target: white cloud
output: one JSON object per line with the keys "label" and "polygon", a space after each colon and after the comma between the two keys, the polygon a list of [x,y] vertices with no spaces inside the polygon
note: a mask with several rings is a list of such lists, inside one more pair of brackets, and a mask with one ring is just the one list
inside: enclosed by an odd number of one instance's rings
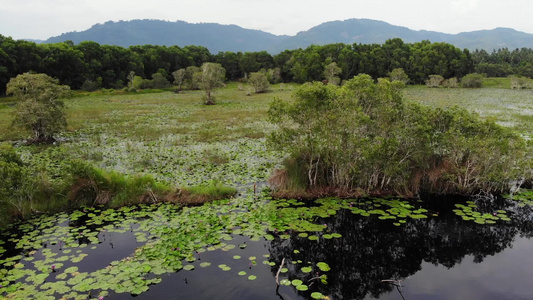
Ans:
{"label": "white cloud", "polygon": [[315,0],[166,0],[74,0],[0,0],[0,34],[13,36],[15,38],[36,38],[45,39],[65,32],[85,30],[97,23],[103,23],[110,20],[153,19],[160,19],[172,21],[181,20],[194,23],[205,22],[213,22],[225,24],[235,24],[246,28],[263,30],[276,34],[288,34],[292,35],[327,21],[361,18],[375,19],[418,30],[422,29],[453,33],[498,27],[511,27],[519,30],[533,33],[533,24],[530,20],[529,13],[533,7],[533,1],[525,0],[504,1],[498,0],[452,0],[448,2],[440,0],[360,0],[356,1],[334,0],[323,1]]}
{"label": "white cloud", "polygon": [[452,0],[451,3],[452,9],[456,12],[461,14],[465,14],[474,11],[474,10],[479,8],[480,2],[480,0]]}

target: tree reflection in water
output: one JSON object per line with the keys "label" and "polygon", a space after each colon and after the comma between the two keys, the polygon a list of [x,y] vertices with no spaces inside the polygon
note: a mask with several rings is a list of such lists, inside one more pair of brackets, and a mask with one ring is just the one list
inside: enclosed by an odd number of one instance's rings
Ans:
{"label": "tree reflection in water", "polygon": [[[291,239],[285,240],[277,238],[271,242],[271,258],[278,266],[285,257],[290,271],[284,275],[291,279],[299,278],[305,281],[318,275],[327,274],[329,284],[323,285],[314,280],[308,292],[319,291],[336,299],[362,299],[369,295],[376,298],[395,289],[395,286],[381,281],[389,279],[398,280],[407,278],[421,269],[423,261],[451,268],[462,261],[465,256],[472,255],[475,263],[481,263],[485,257],[498,253],[511,246],[516,236],[533,237],[532,211],[530,207],[510,207],[508,202],[507,209],[513,209],[513,222],[484,225],[463,221],[452,213],[450,208],[439,207],[440,216],[435,218],[411,220],[401,226],[394,226],[391,222],[380,220],[376,217],[363,217],[353,214],[348,210],[340,210],[336,217],[317,221],[326,223],[328,230],[342,234],[342,238],[328,239],[321,238],[317,241],[298,237],[298,232],[291,232]],[[312,273],[302,278],[301,266],[315,266],[317,262],[327,262],[332,270],[328,272],[322,272],[314,267]],[[273,267],[274,276],[278,269]]]}

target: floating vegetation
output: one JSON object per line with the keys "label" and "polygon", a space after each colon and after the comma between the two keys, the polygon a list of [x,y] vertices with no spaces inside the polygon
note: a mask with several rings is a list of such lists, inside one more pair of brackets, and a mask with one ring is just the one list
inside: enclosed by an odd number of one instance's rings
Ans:
{"label": "floating vegetation", "polygon": [[472,221],[478,224],[495,224],[497,220],[506,221],[512,221],[507,215],[505,210],[497,210],[491,213],[482,213],[474,201],[467,201],[466,204],[468,205],[460,204],[455,204],[456,209],[452,210],[456,215],[461,217],[464,221]]}
{"label": "floating vegetation", "polygon": [[312,298],[315,299],[324,299],[326,298],[322,293],[318,292],[313,292],[311,295]]}
{"label": "floating vegetation", "polygon": [[328,264],[324,262],[319,262],[318,261],[317,266],[321,271],[325,272],[330,271],[330,268]]}
{"label": "floating vegetation", "polygon": [[[195,207],[180,207],[169,204],[154,204],[108,209],[97,207],[91,208],[87,207],[69,214],[64,213],[52,216],[41,216],[19,225],[17,234],[10,235],[0,243],[4,254],[0,254],[0,295],[16,298],[39,297],[75,297],[81,293],[100,295],[111,292],[138,295],[148,290],[150,285],[159,283],[163,274],[206,268],[213,264],[203,256],[205,252],[228,252],[230,260],[218,265],[219,270],[250,280],[258,279],[256,274],[249,274],[251,269],[258,267],[257,259],[263,257],[261,265],[279,271],[281,285],[290,285],[302,292],[309,290],[311,284],[303,281],[313,277],[323,284],[327,284],[325,275],[316,273],[330,272],[331,268],[326,261],[310,261],[303,258],[307,255],[302,248],[292,250],[286,267],[280,268],[280,262],[267,253],[246,254],[252,241],[301,240],[327,245],[343,238],[343,234],[336,232],[331,219],[342,210],[366,218],[374,218],[380,222],[404,225],[417,220],[433,217],[433,213],[421,207],[419,202],[412,203],[406,200],[377,198],[350,200],[328,198],[306,203],[293,199],[285,200],[273,200],[268,197],[259,198],[250,197],[218,201]],[[136,248],[132,248],[130,256],[99,263],[91,271],[80,262],[91,258],[92,253],[105,245],[109,247],[118,236],[129,236],[136,241]],[[498,210],[491,214],[479,212],[472,201],[465,205],[457,205],[455,213],[476,222],[490,223],[500,220],[510,220],[504,210]],[[313,285],[312,298],[322,300],[319,285]],[[8,248],[19,251],[17,255],[4,256]]]}
{"label": "floating vegetation", "polygon": [[523,207],[527,205],[529,206],[533,206],[533,190],[523,189],[517,193],[513,195],[505,195],[504,197],[511,200],[518,201],[518,206]]}

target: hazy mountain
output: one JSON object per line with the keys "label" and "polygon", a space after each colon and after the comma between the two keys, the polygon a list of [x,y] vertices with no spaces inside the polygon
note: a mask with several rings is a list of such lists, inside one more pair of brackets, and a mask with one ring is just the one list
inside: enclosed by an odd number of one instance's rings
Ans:
{"label": "hazy mountain", "polygon": [[452,35],[451,39],[445,41],[462,48],[475,49],[483,49],[491,51],[492,49],[505,48],[513,49],[525,47],[528,48],[533,48],[533,34],[522,32],[509,28],[498,28],[491,30],[484,30],[460,33],[456,35]]}
{"label": "hazy mountain", "polygon": [[22,39],[29,42],[33,42],[37,44],[40,44],[45,42],[44,40],[34,39]]}
{"label": "hazy mountain", "polygon": [[221,51],[244,52],[248,51],[252,52],[266,50],[274,44],[278,44],[289,36],[278,36],[258,30],[245,29],[235,25],[225,25],[210,23],[193,24],[182,21],[172,22],[157,20],[133,20],[114,22],[110,21],[103,24],[96,24],[89,29],[81,32],[70,32],[48,39],[44,43],[53,43],[71,40],[76,44],[85,41],[94,41],[98,43],[128,47],[132,45],[143,45],[147,44],[168,46],[175,45],[181,46],[192,45],[204,46],[209,49],[212,54]]}
{"label": "hazy mountain", "polygon": [[372,43],[377,43],[382,44],[388,39],[398,37],[407,43],[412,43],[424,40],[429,40],[432,42],[446,42],[454,45],[460,48],[466,48],[471,50],[480,49],[484,49],[488,51],[495,49],[506,47],[512,49],[525,47],[529,48],[533,48],[533,34],[526,33],[507,28],[498,28],[491,30],[485,30],[452,34],[421,30],[422,31],[412,30],[405,27],[392,25],[385,22],[366,19],[351,19],[343,21],[337,21],[327,22],[312,28],[306,31],[300,32],[296,35],[285,40],[275,47],[275,53],[287,49],[303,48],[312,44],[321,45],[340,42],[348,44],[357,43],[367,44]]}
{"label": "hazy mountain", "polygon": [[291,37],[276,46],[276,50],[303,48],[311,44],[320,45],[335,43],[340,43],[351,44],[355,43],[368,44],[377,43],[382,44],[388,39],[399,37],[406,43],[412,43],[427,39],[433,42],[441,42],[446,34],[428,31],[418,31],[412,30],[406,27],[396,26],[380,21],[365,19],[350,19],[343,21],[333,21],[324,23],[314,27],[306,31],[299,32],[296,36]]}
{"label": "hazy mountain", "polygon": [[460,48],[493,50],[504,47],[511,49],[526,47],[533,48],[533,35],[506,28],[500,28],[454,34],[447,34],[438,32],[421,30],[412,30],[406,27],[392,25],[385,22],[366,19],[351,19],[347,20],[327,22],[292,36],[278,36],[258,30],[247,29],[234,25],[222,25],[214,23],[193,24],[181,21],[173,22],[154,20],[139,20],[114,22],[110,21],[103,24],[98,24],[83,32],[70,32],[48,39],[44,43],[53,43],[70,40],[77,44],[82,41],[90,40],[103,44],[125,46],[150,44],[159,45],[176,45],[180,46],[193,45],[205,46],[214,54],[223,51],[241,52],[266,50],[272,53],[278,53],[287,49],[304,48],[312,44],[321,45],[333,43],[344,43],[348,44],[357,43],[383,43],[388,39],[399,37],[407,43],[412,43],[426,40],[451,43]]}

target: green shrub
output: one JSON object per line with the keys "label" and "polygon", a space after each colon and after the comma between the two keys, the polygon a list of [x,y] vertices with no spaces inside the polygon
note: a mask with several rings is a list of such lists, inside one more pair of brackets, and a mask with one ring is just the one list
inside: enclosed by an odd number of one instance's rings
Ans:
{"label": "green shrub", "polygon": [[64,193],[65,187],[64,181],[59,180],[51,180],[51,175],[36,168],[30,164],[24,164],[12,146],[5,144],[0,144],[0,223],[7,223],[13,218],[19,217],[23,218],[37,211],[44,211],[49,212],[56,211],[65,207],[64,197],[60,196]]}
{"label": "green shrub", "polygon": [[399,81],[405,83],[403,84],[407,84],[409,82],[409,78],[408,76],[402,68],[395,68],[397,69],[393,69],[389,74],[390,81]]}
{"label": "green shrub", "polygon": [[7,163],[14,163],[18,165],[22,165],[22,161],[12,145],[5,143],[0,143],[0,161]]}
{"label": "green shrub", "polygon": [[253,72],[255,73],[251,73],[249,79],[248,77],[248,82],[253,88],[255,93],[262,93],[267,92],[270,87],[270,84],[265,73],[261,72]]}
{"label": "green shrub", "polygon": [[465,88],[481,88],[483,84],[483,78],[486,77],[481,74],[476,73],[472,73],[467,75],[462,78],[461,82],[461,86]]}
{"label": "green shrub", "polygon": [[528,78],[520,76],[510,76],[510,83],[511,89],[529,89],[532,87],[532,83],[531,82]]}
{"label": "green shrub", "polygon": [[459,86],[458,81],[456,77],[455,77],[447,79],[443,82],[443,86],[447,87],[448,88],[457,88]]}
{"label": "green shrub", "polygon": [[444,77],[443,77],[439,75],[429,75],[428,81],[427,79],[426,82],[426,86],[433,88],[436,88],[441,86],[441,85],[444,81]]}
{"label": "green shrub", "polygon": [[270,147],[288,152],[291,157],[285,162],[286,172],[277,182],[286,182],[285,187],[302,185],[309,190],[349,190],[362,189],[368,193],[387,193],[413,196],[420,192],[463,194],[477,193],[481,190],[488,192],[502,192],[507,190],[511,181],[527,176],[528,151],[524,140],[507,129],[488,121],[482,121],[477,116],[457,107],[447,110],[435,109],[404,101],[399,84],[380,79],[376,84],[369,75],[358,75],[341,87],[319,83],[305,84],[295,94],[293,103],[277,99],[272,102],[269,111],[269,119],[280,128],[269,137]]}

